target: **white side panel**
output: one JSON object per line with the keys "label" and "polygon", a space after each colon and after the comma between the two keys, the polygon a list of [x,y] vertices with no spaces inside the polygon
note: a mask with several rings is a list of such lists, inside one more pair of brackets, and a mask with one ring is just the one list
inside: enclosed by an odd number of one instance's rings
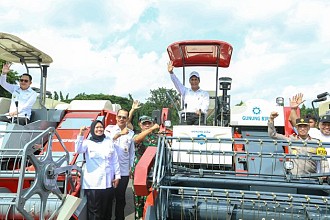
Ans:
{"label": "white side panel", "polygon": [[[232,129],[229,127],[207,126],[187,126],[182,125],[178,126],[173,126],[173,137],[189,137],[191,140],[197,137],[208,138],[232,138]],[[173,162],[183,163],[202,164],[232,164],[232,156],[225,156],[214,153],[213,155],[202,153],[196,153],[194,154],[186,152],[181,151],[173,151]],[[180,141],[174,140],[173,143],[172,148],[176,150],[198,150],[211,152],[212,151],[232,151],[232,143],[210,143],[202,141]]]}
{"label": "white side panel", "polygon": [[74,212],[76,210],[79,205],[81,201],[81,199],[70,195],[67,195],[65,201],[63,205],[59,211],[59,215],[58,215],[57,219],[65,220],[69,220]]}
{"label": "white side panel", "polygon": [[284,126],[284,110],[283,106],[276,106],[276,104],[260,99],[253,99],[249,100],[241,106],[233,106],[231,109],[231,120],[230,124],[233,126],[267,126],[267,122],[272,111],[275,111],[279,113],[279,116],[275,120],[275,126]]}
{"label": "white side panel", "polygon": [[121,109],[121,105],[119,104],[112,104],[112,111],[117,112],[119,112],[117,111]]}
{"label": "white side panel", "polygon": [[70,103],[69,110],[111,110],[111,111],[113,110],[112,105],[112,103],[108,100],[74,100]]}

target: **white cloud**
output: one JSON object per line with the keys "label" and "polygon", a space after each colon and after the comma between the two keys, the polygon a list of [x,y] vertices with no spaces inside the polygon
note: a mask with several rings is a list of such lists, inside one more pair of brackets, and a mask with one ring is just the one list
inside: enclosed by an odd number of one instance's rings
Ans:
{"label": "white cloud", "polygon": [[[199,1],[160,1],[146,0],[136,3],[126,0],[120,2],[112,1],[94,1],[90,4],[79,0],[71,1],[36,1],[3,0],[0,15],[0,23],[3,32],[13,33],[50,55],[55,60],[49,69],[48,89],[52,91],[60,91],[73,97],[78,93],[104,93],[125,96],[129,93],[142,101],[149,96],[149,90],[161,87],[174,88],[166,70],[167,57],[166,46],[175,41],[190,39],[216,39],[228,41],[235,47],[230,67],[219,71],[219,76],[229,76],[233,78],[232,91],[232,104],[252,98],[264,98],[272,100],[278,96],[289,97],[296,92],[309,90],[305,98],[311,101],[316,94],[324,92],[324,88],[330,88],[325,79],[320,82],[312,81],[312,77],[326,79],[329,73],[329,49],[330,30],[327,24],[330,19],[329,3],[325,1],[301,1],[295,0],[270,2],[251,1],[253,0],[235,2],[214,0],[203,3]],[[202,68],[200,72],[202,77],[201,88],[208,90],[215,90],[215,70]],[[147,14],[151,6],[157,14]],[[91,13],[86,15],[86,10]],[[301,79],[297,85],[297,79]],[[143,18],[148,20],[142,22]]]}

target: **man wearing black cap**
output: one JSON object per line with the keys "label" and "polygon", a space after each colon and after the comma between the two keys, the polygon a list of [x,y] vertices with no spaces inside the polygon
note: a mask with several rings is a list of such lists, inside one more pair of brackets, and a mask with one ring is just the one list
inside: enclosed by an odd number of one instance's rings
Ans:
{"label": "man wearing black cap", "polygon": [[[314,132],[309,134],[313,137],[311,138],[315,138],[323,142],[330,142],[330,115],[326,115],[328,114],[320,116],[319,128],[320,130],[315,131]],[[298,93],[298,94],[292,97],[292,99],[290,99],[290,105],[291,109],[290,116],[290,120],[294,126],[294,123],[298,117],[297,114],[297,108],[304,102],[302,93]],[[330,155],[330,148],[329,150],[328,149]]]}
{"label": "man wearing black cap", "polygon": [[[277,134],[274,124],[274,120],[279,114],[276,112],[272,112],[269,119],[268,124],[268,133],[270,137],[274,139],[287,140],[315,141],[316,143],[317,139],[311,138],[308,133],[310,128],[308,119],[300,118],[296,119],[296,127],[298,134],[293,134],[288,137],[282,134]],[[302,174],[316,173],[318,169],[317,161],[304,159],[293,159],[294,166],[291,171],[293,175]],[[290,146],[290,153],[300,155],[316,155],[317,151],[317,148],[309,147],[300,147]],[[328,172],[329,168],[328,161],[322,160],[319,168],[321,173]]]}
{"label": "man wearing black cap", "polygon": [[[156,123],[154,123],[151,117],[144,115],[139,118],[139,125],[142,131],[138,134],[134,135],[133,139],[135,143],[135,159],[133,167],[132,172],[134,172],[136,164],[137,164],[145,151],[149,146],[157,146],[158,138],[158,136],[154,133],[153,132],[158,129],[159,129],[159,125]],[[135,219],[137,220],[142,219],[143,211],[144,206],[146,198],[145,196],[140,196],[134,195],[135,199]],[[133,180],[133,186],[134,184],[134,178]]]}
{"label": "man wearing black cap", "polygon": [[184,108],[185,114],[183,113],[181,118],[184,117],[188,125],[193,125],[204,124],[204,118],[207,112],[209,105],[209,96],[208,92],[200,89],[199,85],[200,81],[200,77],[198,72],[194,71],[190,73],[189,82],[192,88],[188,88],[183,85],[173,72],[174,66],[172,60],[168,64],[168,72],[170,73],[171,79],[180,95],[182,96],[184,103]]}
{"label": "man wearing black cap", "polygon": [[317,137],[317,135],[314,137],[324,142],[330,142],[330,115],[324,115],[320,117],[319,127],[320,131],[318,135]]}

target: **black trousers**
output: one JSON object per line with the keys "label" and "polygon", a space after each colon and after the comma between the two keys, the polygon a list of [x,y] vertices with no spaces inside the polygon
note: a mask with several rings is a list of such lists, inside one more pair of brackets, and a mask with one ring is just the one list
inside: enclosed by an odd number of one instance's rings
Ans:
{"label": "black trousers", "polygon": [[112,204],[114,196],[114,188],[108,188],[106,189],[85,189],[85,193],[87,197],[87,210],[88,220],[111,220],[112,214]]}
{"label": "black trousers", "polygon": [[205,115],[203,112],[199,118],[199,115],[197,114],[192,112],[189,112],[185,113],[181,113],[181,125],[199,125],[200,122],[200,125],[205,125],[204,120]]}
{"label": "black trousers", "polygon": [[115,212],[116,220],[124,220],[125,218],[124,209],[125,211],[126,201],[126,191],[128,184],[129,180],[129,176],[121,176],[121,178],[117,187],[116,189],[115,187],[115,199],[116,197]]}

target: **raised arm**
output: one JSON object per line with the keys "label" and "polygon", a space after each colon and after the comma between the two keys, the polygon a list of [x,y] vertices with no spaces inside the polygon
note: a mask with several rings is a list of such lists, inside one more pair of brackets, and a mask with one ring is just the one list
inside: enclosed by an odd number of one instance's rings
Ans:
{"label": "raised arm", "polygon": [[152,127],[147,129],[143,131],[139,134],[136,137],[135,135],[134,141],[136,144],[141,143],[146,137],[146,136],[150,134],[155,130],[159,129],[159,125],[158,124],[154,124]]}
{"label": "raised arm", "polygon": [[269,137],[273,138],[274,139],[280,139],[285,140],[289,139],[284,135],[282,134],[278,134],[274,125],[274,119],[279,115],[278,112],[271,112],[268,122],[268,133]]}
{"label": "raised arm", "polygon": [[297,108],[306,100],[303,100],[303,94],[301,93],[299,93],[295,95],[290,99],[290,106],[291,108],[289,120],[291,123],[294,128],[296,125],[296,120],[298,117],[297,112]]}
{"label": "raised arm", "polygon": [[84,134],[86,130],[87,132],[87,127],[85,126],[83,126],[81,127],[76,140],[75,143],[75,152],[80,153],[85,153],[87,150],[87,146],[84,142]]}
{"label": "raised arm", "polygon": [[140,104],[141,103],[137,100],[134,100],[132,104],[132,106],[129,112],[129,115],[127,123],[127,127],[132,130],[134,129],[133,125],[132,124],[132,119],[135,111],[141,107]]}
{"label": "raised arm", "polygon": [[176,76],[173,71],[174,68],[173,63],[174,62],[170,61],[168,63],[168,72],[170,73],[171,79],[178,92],[180,93],[180,95],[184,96],[185,94],[186,87],[185,89],[185,87]]}
{"label": "raised arm", "polygon": [[10,66],[12,66],[8,63],[4,64],[2,69],[2,73],[0,77],[0,85],[9,92],[12,93],[13,93],[15,89],[15,85],[9,84],[7,81],[7,74],[10,70]]}

